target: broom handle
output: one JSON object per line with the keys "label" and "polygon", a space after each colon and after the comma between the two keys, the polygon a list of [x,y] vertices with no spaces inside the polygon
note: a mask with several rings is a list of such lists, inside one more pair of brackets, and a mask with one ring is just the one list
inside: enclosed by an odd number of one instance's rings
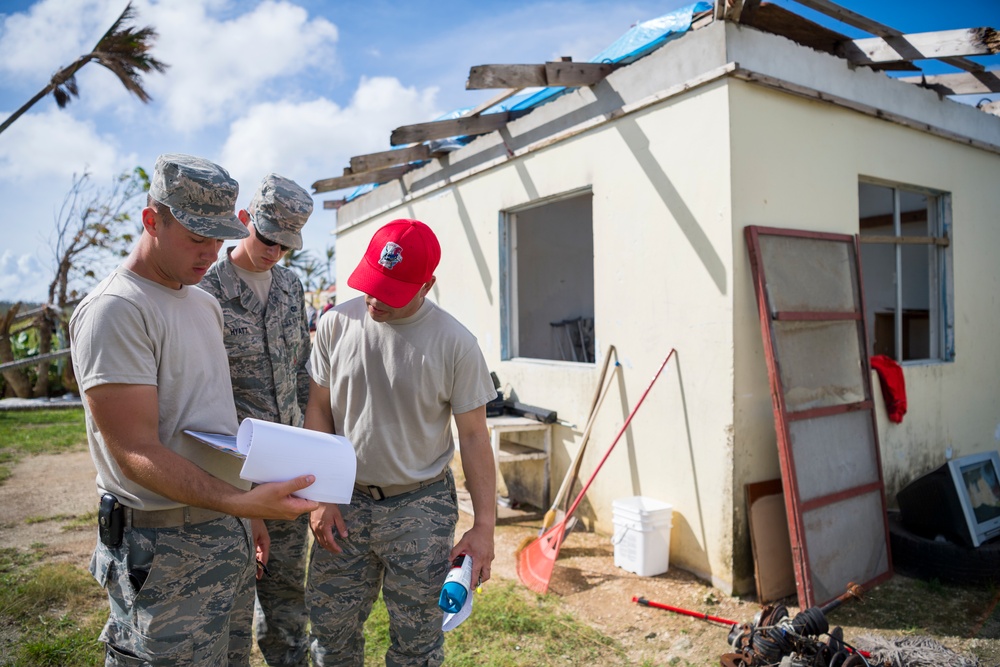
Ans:
{"label": "broom handle", "polygon": [[670,359],[676,353],[673,347],[664,360],[642,395],[632,410],[611,444],[572,505],[566,514],[566,519],[576,510],[600,469],[611,453],[620,438],[628,427],[631,421]]}
{"label": "broom handle", "polygon": [[[590,407],[590,413],[592,414],[596,411],[600,401],[601,388],[604,383],[608,367],[613,356],[616,356],[616,349],[613,344],[608,347],[601,371],[599,382],[595,388]],[[620,365],[616,360],[615,365]]]}
{"label": "broom handle", "polygon": [[[606,383],[598,387],[600,394],[594,398],[598,399],[592,406],[590,415],[583,434],[580,446],[575,455],[569,471],[563,481],[551,506],[551,510],[556,510],[561,503],[572,484],[577,478],[582,461],[582,457],[587,445],[598,412],[612,384],[614,371]],[[621,364],[615,362],[615,370]],[[604,381],[604,374],[602,373],[602,384]]]}

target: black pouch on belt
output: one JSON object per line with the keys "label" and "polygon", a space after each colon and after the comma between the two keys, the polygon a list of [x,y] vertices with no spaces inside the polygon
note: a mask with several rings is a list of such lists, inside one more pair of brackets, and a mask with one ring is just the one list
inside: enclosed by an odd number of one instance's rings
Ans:
{"label": "black pouch on belt", "polygon": [[98,515],[99,536],[101,543],[110,548],[117,548],[122,543],[124,528],[124,517],[125,511],[123,506],[114,495],[106,493],[101,497]]}

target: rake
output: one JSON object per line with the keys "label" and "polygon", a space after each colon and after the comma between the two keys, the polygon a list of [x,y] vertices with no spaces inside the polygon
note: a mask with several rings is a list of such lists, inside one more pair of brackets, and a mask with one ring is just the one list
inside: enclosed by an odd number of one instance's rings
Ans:
{"label": "rake", "polygon": [[670,359],[677,350],[671,349],[640,398],[630,413],[607,450],[569,509],[566,515],[541,536],[518,549],[517,556],[517,573],[521,582],[530,589],[543,595],[547,591],[557,557],[566,533],[566,524],[579,505],[599,471],[624,433]]}

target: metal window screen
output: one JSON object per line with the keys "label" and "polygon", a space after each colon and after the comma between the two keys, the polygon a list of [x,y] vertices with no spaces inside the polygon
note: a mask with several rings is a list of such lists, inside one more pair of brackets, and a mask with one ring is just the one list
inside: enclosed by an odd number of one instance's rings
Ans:
{"label": "metal window screen", "polygon": [[850,583],[871,586],[892,576],[884,492],[868,356],[857,239],[851,236],[749,226],[745,229],[768,367],[799,603],[802,608],[822,605],[842,594]]}

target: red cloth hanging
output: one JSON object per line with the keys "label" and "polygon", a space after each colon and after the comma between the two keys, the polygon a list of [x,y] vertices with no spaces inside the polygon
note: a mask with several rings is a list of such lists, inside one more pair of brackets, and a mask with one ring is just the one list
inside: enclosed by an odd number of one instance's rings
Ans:
{"label": "red cloth hanging", "polygon": [[870,358],[871,366],[877,372],[889,420],[895,423],[901,423],[907,410],[907,403],[905,385],[902,369],[896,361],[885,355],[875,355]]}

